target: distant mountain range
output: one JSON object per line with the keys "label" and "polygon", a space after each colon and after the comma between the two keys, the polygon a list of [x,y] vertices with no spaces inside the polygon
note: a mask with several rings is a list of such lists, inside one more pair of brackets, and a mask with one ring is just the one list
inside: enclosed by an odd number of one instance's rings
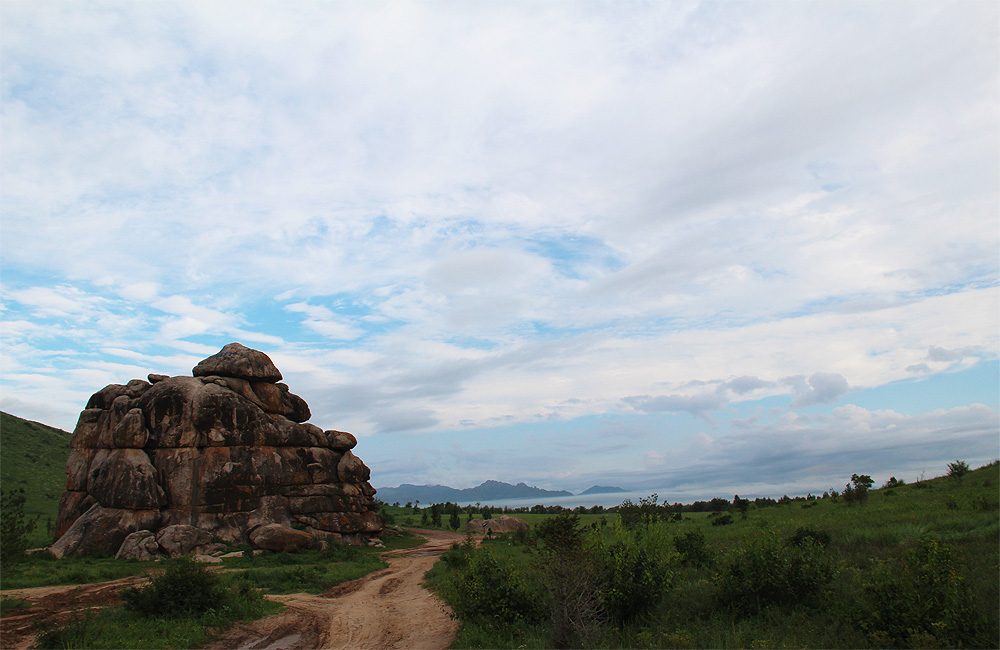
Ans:
{"label": "distant mountain range", "polygon": [[[547,490],[527,485],[522,482],[515,485],[490,479],[475,488],[458,489],[441,485],[421,485],[403,484],[397,487],[386,487],[378,488],[377,498],[387,503],[420,501],[425,504],[448,502],[465,504],[479,502],[513,499],[549,498],[567,496],[575,496],[571,492],[563,490]],[[593,486],[581,494],[598,494],[614,492],[625,492],[621,488]]]}
{"label": "distant mountain range", "polygon": [[625,489],[611,486],[597,486],[595,485],[580,493],[580,495],[602,494],[619,493],[628,492]]}

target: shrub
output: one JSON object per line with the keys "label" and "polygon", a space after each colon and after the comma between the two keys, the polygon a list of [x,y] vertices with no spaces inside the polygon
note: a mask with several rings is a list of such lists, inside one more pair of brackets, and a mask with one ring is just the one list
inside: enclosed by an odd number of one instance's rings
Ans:
{"label": "shrub", "polygon": [[0,563],[5,565],[22,560],[29,544],[29,537],[36,527],[36,522],[27,520],[24,513],[24,506],[26,499],[23,488],[16,491],[0,491]]}
{"label": "shrub", "polygon": [[873,479],[867,475],[852,474],[851,481],[845,488],[843,494],[845,502],[851,505],[863,505],[867,502],[869,490],[874,483]]}
{"label": "shrub", "polygon": [[717,517],[712,520],[712,525],[715,526],[731,525],[733,523],[733,519],[731,515],[727,513]]}
{"label": "shrub", "polygon": [[894,476],[884,483],[882,487],[891,489],[892,488],[900,487],[906,485],[905,480],[899,479],[897,480]]}
{"label": "shrub", "polygon": [[442,554],[441,559],[450,569],[455,570],[463,569],[469,566],[473,554],[475,550],[474,543],[468,538],[472,536],[468,536],[465,544],[453,543],[449,550]]}
{"label": "shrub", "polygon": [[987,627],[977,614],[968,588],[958,573],[949,547],[935,540],[924,540],[900,559],[877,566],[874,577],[864,588],[865,602],[859,624],[876,645],[884,647],[939,647],[943,644],[955,647],[988,647],[997,640],[988,638]]}
{"label": "shrub", "polygon": [[704,534],[698,530],[694,530],[689,532],[682,536],[675,537],[673,541],[673,545],[680,555],[681,562],[684,564],[698,567],[705,566],[711,563],[711,555],[707,548]]}
{"label": "shrub", "polygon": [[755,614],[770,605],[787,606],[814,603],[834,576],[834,567],[821,544],[812,539],[803,539],[800,545],[788,545],[772,534],[763,534],[748,538],[726,558],[716,579],[717,597],[721,604],[731,608],[739,615]]}
{"label": "shrub", "polygon": [[543,549],[550,553],[562,554],[579,552],[583,546],[584,532],[579,524],[579,515],[570,513],[562,513],[556,516],[544,520],[535,527],[534,534]]}
{"label": "shrub", "polygon": [[600,634],[604,611],[604,604],[598,577],[598,568],[586,544],[585,529],[580,526],[578,514],[562,513],[555,517],[544,520],[535,529],[543,561],[545,589],[548,595],[552,627],[552,645],[557,648],[578,647],[594,643]]}
{"label": "shrub", "polygon": [[789,543],[798,546],[800,546],[810,541],[817,543],[823,546],[827,546],[831,540],[830,532],[818,530],[807,526],[799,526],[789,539]]}
{"label": "shrub", "polygon": [[668,504],[657,504],[658,496],[655,492],[647,498],[640,498],[638,504],[634,504],[631,500],[624,500],[618,508],[619,519],[622,525],[631,528],[642,526],[647,528],[656,522],[662,520],[667,520],[671,515]]}
{"label": "shrub", "polygon": [[960,479],[970,471],[968,464],[965,461],[957,460],[954,462],[948,464],[948,476],[956,479]]}
{"label": "shrub", "polygon": [[524,582],[511,565],[499,561],[489,548],[480,548],[472,556],[467,568],[454,574],[450,583],[450,589],[453,597],[449,600],[458,618],[475,622],[507,624],[538,621],[543,611],[540,602],[527,588]]}
{"label": "shrub", "polygon": [[219,606],[225,598],[226,594],[216,575],[208,572],[203,566],[187,558],[178,558],[169,562],[164,573],[154,578],[147,587],[123,589],[121,596],[126,609],[144,617],[189,615],[205,612]]}
{"label": "shrub", "polygon": [[673,575],[670,564],[673,555],[667,546],[665,533],[660,525],[647,529],[627,529],[622,526],[616,526],[609,541],[602,540],[596,550],[600,582],[603,589],[606,612],[611,619],[618,623],[625,623],[640,618],[655,608],[662,599],[672,583]]}

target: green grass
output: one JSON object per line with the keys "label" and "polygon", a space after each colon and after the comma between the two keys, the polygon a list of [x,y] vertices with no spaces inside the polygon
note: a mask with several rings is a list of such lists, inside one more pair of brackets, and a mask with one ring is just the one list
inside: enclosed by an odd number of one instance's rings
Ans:
{"label": "green grass", "polygon": [[339,584],[357,579],[388,566],[380,556],[381,552],[417,546],[424,540],[409,533],[396,537],[385,537],[385,549],[357,546],[334,546],[326,551],[301,551],[295,554],[281,553],[270,553],[249,558],[245,557],[229,558],[224,560],[226,568],[241,569],[255,585],[269,593],[292,593],[304,591],[308,593],[322,593]]}
{"label": "green grass", "polygon": [[228,574],[214,577],[224,586],[223,599],[211,610],[198,614],[173,614],[165,611],[149,617],[120,605],[77,616],[61,627],[46,631],[39,639],[39,647],[51,647],[79,649],[96,648],[116,649],[121,648],[149,649],[202,647],[218,633],[238,621],[256,619],[281,610],[284,606],[264,599],[254,590],[241,585],[239,574]]}
{"label": "green grass", "polygon": [[15,589],[45,586],[72,584],[86,584],[107,581],[144,573],[155,568],[157,563],[131,560],[117,560],[108,557],[102,558],[70,557],[58,559],[46,552],[31,555],[23,561],[3,567],[0,577],[0,589]]}
{"label": "green grass", "polygon": [[[425,511],[429,512],[429,507],[420,507],[420,513],[413,513],[413,509],[399,506],[383,505],[380,512],[388,515],[394,525],[405,527],[449,531],[453,530],[449,525],[449,514],[442,514],[442,524],[438,526],[433,526],[430,521],[423,523],[421,514]],[[510,513],[507,515],[526,521],[529,525],[534,526],[553,515],[530,513]],[[586,514],[580,515],[580,521],[589,526],[593,523],[599,523],[602,518],[606,520],[613,520],[618,516],[612,512],[604,514]],[[468,514],[463,509],[458,530],[460,533],[469,520]],[[471,518],[476,519],[482,518],[482,513],[474,512]],[[494,513],[493,518],[499,518],[500,514]]]}
{"label": "green grass", "polygon": [[24,488],[26,498],[25,507],[25,516],[38,522],[30,540],[33,547],[51,544],[52,529],[58,512],[58,504],[65,489],[65,466],[69,451],[70,433],[0,412],[0,489],[6,491]]}
{"label": "green grass", "polygon": [[[887,490],[873,490],[865,506],[853,506],[829,498],[751,510],[745,519],[734,512],[732,525],[714,526],[708,513],[686,513],[680,522],[659,524],[673,540],[695,530],[703,534],[712,562],[699,568],[672,561],[673,584],[652,616],[620,626],[605,624],[600,647],[758,648],[806,647],[855,648],[884,647],[888,643],[877,631],[862,625],[878,603],[869,586],[902,574],[895,567],[914,551],[936,541],[953,557],[953,574],[968,595],[962,620],[974,621],[979,645],[993,646],[1000,635],[1000,510],[998,503],[1000,466],[993,464],[957,480],[947,476]],[[786,541],[802,526],[830,534],[823,554],[837,569],[819,599],[753,609],[749,614],[720,605],[721,573],[727,570],[726,560],[751,540],[767,534]],[[551,647],[553,633],[544,625],[514,627],[463,620],[454,647],[482,648],[493,647]],[[504,539],[485,543],[503,561],[515,567],[544,600],[544,572],[539,555]],[[944,627],[938,632],[915,631],[903,644],[909,647],[944,647],[961,642]],[[448,582],[461,569],[440,561],[425,579],[429,587],[447,599],[455,595]],[[546,515],[529,515],[535,524]],[[662,553],[673,554],[668,546]]]}

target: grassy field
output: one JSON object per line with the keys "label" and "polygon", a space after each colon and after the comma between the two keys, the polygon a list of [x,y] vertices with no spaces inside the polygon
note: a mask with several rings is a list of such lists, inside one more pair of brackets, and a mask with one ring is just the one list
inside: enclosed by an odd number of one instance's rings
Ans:
{"label": "grassy field", "polygon": [[[449,517],[448,513],[442,514],[442,523],[436,527],[430,521],[424,522],[422,512],[429,510],[429,506],[420,508],[421,513],[413,513],[413,509],[399,506],[383,505],[380,511],[383,515],[388,515],[394,526],[443,530],[452,530],[449,524]],[[533,527],[539,523],[551,517],[551,515],[531,513],[511,513],[509,515],[525,521]],[[585,525],[599,523],[601,519],[612,520],[618,516],[613,513],[601,514],[586,514],[580,515],[580,521]],[[469,514],[463,510],[460,519],[460,532],[469,520]],[[472,518],[482,518],[482,513],[477,511],[472,514]],[[494,518],[502,515],[493,513]]]}
{"label": "grassy field", "polygon": [[[485,551],[453,550],[428,574],[427,583],[461,613],[461,629],[453,648],[509,647],[544,648],[564,645],[592,647],[749,648],[996,647],[1000,639],[1000,557],[1000,470],[995,463],[958,479],[944,477],[889,489],[871,490],[866,505],[848,505],[843,498],[793,501],[784,505],[730,514],[732,524],[712,525],[725,515],[686,514],[680,522],[660,522],[628,532],[612,524],[583,532],[583,550],[571,573],[547,548],[544,537],[521,544],[510,538],[484,542]],[[636,617],[615,615],[616,597],[639,594],[652,608]],[[588,593],[601,603],[590,615],[599,625],[570,630],[564,614],[586,612]],[[683,542],[701,539],[699,553],[692,553]]]}
{"label": "grassy field", "polygon": [[25,515],[38,522],[31,540],[33,546],[43,546],[51,543],[51,528],[58,513],[58,504],[66,486],[65,464],[69,453],[70,433],[0,412],[0,489],[5,491],[25,489]]}

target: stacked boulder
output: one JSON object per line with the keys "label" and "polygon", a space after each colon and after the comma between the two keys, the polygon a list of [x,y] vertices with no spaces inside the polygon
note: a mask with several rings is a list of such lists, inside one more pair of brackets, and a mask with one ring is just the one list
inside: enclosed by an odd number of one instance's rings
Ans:
{"label": "stacked boulder", "polygon": [[311,416],[307,403],[280,382],[282,376],[266,354],[234,343],[196,365],[191,376],[148,375],[148,381],[135,379],[124,385],[112,384],[92,395],[73,434],[66,470],[67,482],[56,523],[57,542],[50,549],[57,555],[83,555],[95,552],[116,553],[129,534],[139,531],[156,532],[179,524],[196,528],[215,540],[275,550],[297,550],[323,539],[360,544],[380,535],[383,525],[375,510],[369,470],[352,452],[357,440],[349,433],[322,429],[306,422]]}

